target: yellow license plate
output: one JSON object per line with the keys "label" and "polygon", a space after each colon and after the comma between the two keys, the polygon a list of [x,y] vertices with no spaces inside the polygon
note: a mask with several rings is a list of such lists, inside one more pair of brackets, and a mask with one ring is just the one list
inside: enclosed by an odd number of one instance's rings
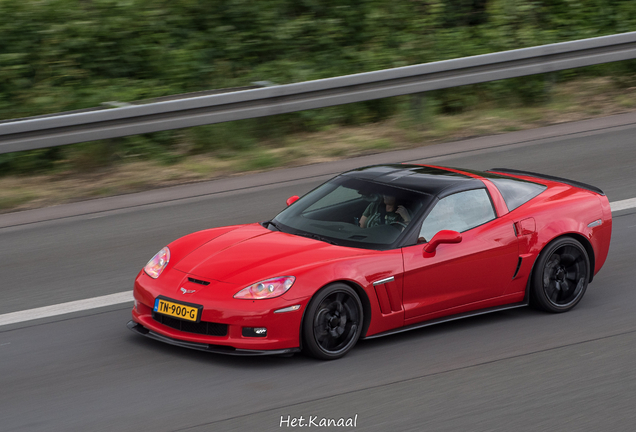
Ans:
{"label": "yellow license plate", "polygon": [[200,318],[200,313],[203,308],[203,306],[198,305],[173,302],[164,298],[159,297],[155,299],[154,311],[158,313],[193,322],[198,322]]}

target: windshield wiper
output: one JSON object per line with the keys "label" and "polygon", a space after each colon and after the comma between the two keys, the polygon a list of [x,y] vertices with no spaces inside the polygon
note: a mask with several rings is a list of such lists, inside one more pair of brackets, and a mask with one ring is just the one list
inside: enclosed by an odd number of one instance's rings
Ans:
{"label": "windshield wiper", "polygon": [[[321,241],[335,245],[338,245],[335,242],[325,237],[316,234],[305,232],[295,234],[297,235]],[[279,231],[284,232],[280,225],[273,220],[262,222],[267,227],[272,226]]]}
{"label": "windshield wiper", "polygon": [[277,223],[272,220],[268,221],[265,221],[264,224],[268,226],[272,226],[277,229],[277,230],[282,232],[283,231],[278,223]]}
{"label": "windshield wiper", "polygon": [[325,242],[330,244],[337,245],[337,243],[325,237],[321,236],[320,235],[306,232],[302,232],[304,233],[296,233],[296,235],[297,235]]}

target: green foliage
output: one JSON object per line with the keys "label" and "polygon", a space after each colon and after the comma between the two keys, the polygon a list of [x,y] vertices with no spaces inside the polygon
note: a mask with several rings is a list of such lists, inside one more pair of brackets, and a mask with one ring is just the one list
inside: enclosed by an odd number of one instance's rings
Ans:
{"label": "green foliage", "polygon": [[224,123],[195,127],[188,130],[188,135],[192,144],[192,153],[201,153],[224,149],[230,149],[236,151],[246,150],[253,147],[258,140],[253,136],[253,130],[254,120]]}
{"label": "green foliage", "polygon": [[[0,0],[0,118],[7,119],[91,107],[107,101],[130,101],[192,91],[248,85],[254,81],[266,80],[282,84],[402,66],[636,30],[636,3],[632,0],[418,0],[400,1],[376,0],[176,0]],[[112,154],[102,154],[100,144],[59,152],[33,151],[20,156],[0,156],[0,173],[51,169],[58,161],[98,158],[97,166],[128,157],[154,157],[170,162],[184,153],[183,148],[192,153],[248,148],[263,140],[280,140],[290,132],[320,130],[335,124],[360,124],[382,120],[406,108],[394,99],[339,106],[242,122],[126,138],[118,141]],[[479,99],[503,99],[525,104],[545,101],[549,86],[541,76],[432,92],[433,106],[446,113],[470,109]],[[579,73],[615,75],[620,85],[632,85],[636,62],[624,62],[576,71],[561,72],[549,79],[568,79]]]}
{"label": "green foliage", "polygon": [[57,146],[52,148],[42,149],[4,154],[0,154],[0,173],[40,173],[48,171],[54,168],[56,162],[59,158],[60,149]]}

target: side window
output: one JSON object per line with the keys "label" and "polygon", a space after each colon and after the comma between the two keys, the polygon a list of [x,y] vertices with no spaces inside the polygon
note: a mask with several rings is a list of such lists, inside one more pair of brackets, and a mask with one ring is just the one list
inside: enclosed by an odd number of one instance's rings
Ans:
{"label": "side window", "polygon": [[458,193],[448,196],[440,200],[431,211],[423,222],[420,232],[419,237],[429,241],[439,230],[452,230],[460,232],[466,231],[496,218],[495,213],[488,194],[485,189],[477,189]]}
{"label": "side window", "polygon": [[499,190],[510,212],[538,195],[548,188],[544,185],[511,178],[498,178],[494,177],[489,179]]}

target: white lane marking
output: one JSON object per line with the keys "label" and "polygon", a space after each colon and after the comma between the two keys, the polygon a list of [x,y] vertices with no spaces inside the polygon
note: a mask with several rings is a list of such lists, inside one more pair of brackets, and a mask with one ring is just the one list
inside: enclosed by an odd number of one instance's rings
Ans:
{"label": "white lane marking", "polygon": [[[113,305],[129,302],[133,301],[132,291],[127,291],[114,294],[82,300],[69,302],[55,305],[4,314],[0,316],[0,326],[49,317],[81,311]],[[612,212],[634,208],[636,208],[636,198],[632,198],[610,203]]]}
{"label": "white lane marking", "polygon": [[107,306],[130,302],[133,301],[132,291],[127,291],[114,294],[59,304],[20,311],[8,313],[0,315],[0,326],[18,323],[26,321],[50,317]]}
{"label": "white lane marking", "polygon": [[610,203],[611,208],[612,212],[614,212],[627,209],[635,208],[636,206],[636,198],[630,198],[632,199],[620,200],[622,201],[617,201]]}

